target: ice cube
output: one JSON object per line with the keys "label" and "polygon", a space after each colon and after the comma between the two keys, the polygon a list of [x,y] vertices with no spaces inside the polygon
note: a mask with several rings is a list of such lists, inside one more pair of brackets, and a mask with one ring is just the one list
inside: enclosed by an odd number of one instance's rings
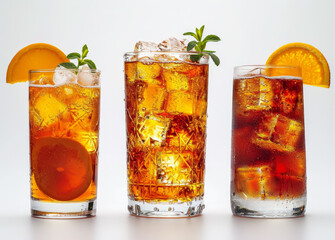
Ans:
{"label": "ice cube", "polygon": [[196,104],[196,108],[195,112],[196,116],[202,117],[206,117],[207,109],[207,101],[203,99],[199,99]]}
{"label": "ice cube", "polygon": [[187,50],[186,39],[180,40],[176,38],[172,37],[165,40],[158,44],[158,48],[163,51],[185,51]]}
{"label": "ice cube", "polygon": [[297,143],[303,131],[303,124],[298,121],[290,119],[280,114],[275,114],[269,113],[264,115],[259,125],[256,134],[252,138],[252,142],[263,148],[271,150],[276,150],[282,152],[290,152],[294,151]]}
{"label": "ice cube", "polygon": [[255,77],[248,79],[236,79],[234,82],[234,93],[236,97],[235,100],[236,100],[235,104],[237,104],[239,114],[245,114],[249,111],[253,111],[268,110],[275,106],[279,99],[279,94],[277,94],[281,89],[281,85],[279,81],[267,79],[262,77]]}
{"label": "ice cube", "polygon": [[167,95],[165,88],[163,86],[155,85],[149,85],[151,84],[138,87],[142,89],[139,89],[140,95],[138,99],[138,111],[139,115],[143,117],[147,112],[152,111],[158,111],[163,109],[163,107],[164,101]]}
{"label": "ice cube", "polygon": [[166,85],[166,88],[168,92],[175,91],[184,90],[188,90],[189,88],[189,81],[187,75],[184,74],[176,71],[163,70],[162,73],[162,78]]}
{"label": "ice cube", "polygon": [[165,117],[153,114],[149,115],[147,115],[141,122],[139,126],[139,130],[138,131],[142,140],[145,142],[143,143],[149,143],[153,141],[153,143],[157,142],[158,146],[164,143],[166,139],[166,134],[170,123],[170,119]]}
{"label": "ice cube", "polygon": [[270,195],[272,195],[275,190],[275,185],[271,177],[271,170],[270,166],[264,165],[259,166],[251,167],[240,167],[235,170],[235,180],[234,178],[235,186],[235,192],[243,197],[247,199],[250,198],[257,198],[266,199]]}
{"label": "ice cube", "polygon": [[137,51],[157,51],[161,50],[159,49],[157,44],[152,42],[150,42],[140,41],[136,43],[135,48],[134,50]]}
{"label": "ice cube", "polygon": [[42,85],[55,85],[55,84],[52,78],[46,76],[42,76],[38,79],[33,81],[33,84]]}
{"label": "ice cube", "polygon": [[157,179],[158,183],[171,184],[175,184],[177,185],[191,183],[192,179],[193,156],[191,152],[183,151],[185,152],[180,152],[176,150],[171,152],[170,150],[166,152],[158,152],[156,157],[157,167]]}
{"label": "ice cube", "polygon": [[84,65],[79,71],[77,76],[78,80],[78,83],[83,86],[92,86],[99,85],[99,82],[100,72],[92,72],[90,68],[86,65]]}
{"label": "ice cube", "polygon": [[49,125],[59,118],[62,113],[67,110],[67,105],[62,102],[52,95],[53,94],[46,93],[44,94],[43,94],[35,100],[34,104],[32,107],[32,113],[34,121],[33,120],[34,125],[40,126],[40,128],[42,128]]}
{"label": "ice cube", "polygon": [[137,68],[136,77],[137,79],[142,80],[149,83],[158,83],[159,85],[160,81],[157,79],[161,74],[162,69],[161,67],[158,63],[152,62],[148,63],[142,62],[141,61],[137,63]]}
{"label": "ice cube", "polygon": [[76,83],[77,80],[76,75],[75,73],[62,66],[60,66],[56,68],[55,71],[53,78],[53,82],[57,85],[62,85],[72,83]]}
{"label": "ice cube", "polygon": [[303,178],[306,174],[306,165],[305,152],[301,151],[295,151],[287,154],[277,154],[274,158],[275,167],[274,168],[276,174]]}
{"label": "ice cube", "polygon": [[288,81],[283,81],[283,90],[281,94],[281,100],[280,98],[281,105],[281,109],[280,110],[287,116],[301,116],[303,113],[303,87],[301,81],[297,80],[290,80]]}
{"label": "ice cube", "polygon": [[260,161],[263,162],[267,160],[267,156],[265,155],[264,151],[262,152],[260,148],[256,145],[251,142],[250,139],[255,130],[254,131],[254,127],[248,126],[244,126],[239,128],[234,128],[232,132],[232,158],[239,164],[243,164],[247,165],[254,164],[259,164],[256,162]]}
{"label": "ice cube", "polygon": [[194,77],[192,76],[187,75],[189,74],[190,72],[194,72],[195,68],[195,67],[189,64],[180,62],[164,62],[160,64],[162,65],[163,71],[166,70],[164,69],[171,71],[175,71],[186,74],[188,77]]}
{"label": "ice cube", "polygon": [[125,62],[125,76],[127,80],[129,83],[133,83],[134,82],[136,78],[137,68],[137,62]]}
{"label": "ice cube", "polygon": [[195,101],[194,97],[191,93],[184,91],[180,91],[176,92],[170,92],[167,98],[166,108],[165,109],[168,113],[173,114],[180,114],[180,113],[188,115],[192,115],[194,112],[195,105]]}

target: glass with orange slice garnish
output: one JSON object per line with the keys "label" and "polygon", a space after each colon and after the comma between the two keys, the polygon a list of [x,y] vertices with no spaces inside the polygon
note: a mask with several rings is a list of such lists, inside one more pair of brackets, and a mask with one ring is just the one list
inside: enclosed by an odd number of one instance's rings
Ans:
{"label": "glass with orange slice garnish", "polygon": [[[100,101],[100,71],[95,69],[95,64],[90,60],[85,59],[88,52],[87,45],[83,47],[82,55],[78,53],[72,53],[66,56],[63,52],[53,46],[46,44],[33,44],[26,47],[17,53],[9,65],[7,73],[7,83],[21,82],[29,80],[29,111],[30,133],[30,157],[31,169],[30,173],[31,191],[31,208],[32,216],[46,218],[78,218],[95,216],[96,212],[98,148]],[[78,59],[78,67],[67,59]]]}
{"label": "glass with orange slice garnish", "polygon": [[281,47],[270,56],[266,65],[241,66],[234,68],[233,107],[231,165],[232,169],[231,188],[231,205],[233,214],[238,216],[268,218],[296,217],[304,215],[306,204],[306,160],[303,99],[303,84],[325,87],[329,87],[329,68],[326,60],[322,54],[312,46],[301,43],[292,43]]}

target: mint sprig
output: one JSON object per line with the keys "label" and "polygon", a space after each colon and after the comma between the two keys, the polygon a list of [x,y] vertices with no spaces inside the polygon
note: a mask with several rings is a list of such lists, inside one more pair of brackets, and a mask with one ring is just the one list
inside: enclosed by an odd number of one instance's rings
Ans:
{"label": "mint sprig", "polygon": [[220,64],[220,59],[215,55],[215,51],[213,51],[205,50],[206,46],[208,42],[217,42],[222,40],[217,36],[212,34],[207,36],[202,40],[204,28],[205,28],[205,25],[204,25],[199,28],[201,29],[196,28],[195,32],[186,32],[182,35],[188,35],[193,37],[197,40],[194,40],[189,42],[187,47],[187,51],[191,51],[193,48],[198,52],[203,52],[199,54],[195,55],[193,55],[190,57],[192,61],[199,61],[200,59],[204,54],[201,54],[204,53],[208,54],[217,66]]}
{"label": "mint sprig", "polygon": [[82,54],[75,52],[69,53],[67,56],[67,58],[71,60],[74,59],[78,60],[78,64],[76,66],[74,63],[70,62],[63,63],[59,64],[59,65],[64,67],[68,69],[79,69],[79,67],[86,64],[88,65],[90,69],[96,69],[96,65],[95,64],[92,60],[88,59],[86,59],[87,56],[89,51],[87,45],[85,44],[82,48]]}

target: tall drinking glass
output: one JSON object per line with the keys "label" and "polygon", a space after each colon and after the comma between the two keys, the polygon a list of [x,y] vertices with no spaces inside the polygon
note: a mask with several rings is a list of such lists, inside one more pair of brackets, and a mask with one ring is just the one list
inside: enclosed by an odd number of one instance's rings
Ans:
{"label": "tall drinking glass", "polygon": [[233,101],[232,140],[231,165],[232,169],[231,186],[231,207],[234,215],[252,217],[270,217],[274,218],[304,216],[306,201],[306,174],[304,120],[303,95],[303,86],[300,69],[296,67],[282,66],[240,66],[234,68]]}
{"label": "tall drinking glass", "polygon": [[96,211],[98,147],[100,101],[100,70],[63,70],[30,70],[29,97],[30,139],[31,187],[31,208],[32,216],[46,218],[78,218],[95,216]]}
{"label": "tall drinking glass", "polygon": [[[139,216],[162,217],[176,217],[193,216],[201,214],[203,209],[205,157],[206,124],[208,77],[208,55],[199,58],[198,53],[182,52],[165,52],[134,52],[126,53],[124,57],[125,66],[126,111],[127,133],[127,158],[128,180],[128,207],[130,214]],[[190,61],[197,57],[197,62]]]}

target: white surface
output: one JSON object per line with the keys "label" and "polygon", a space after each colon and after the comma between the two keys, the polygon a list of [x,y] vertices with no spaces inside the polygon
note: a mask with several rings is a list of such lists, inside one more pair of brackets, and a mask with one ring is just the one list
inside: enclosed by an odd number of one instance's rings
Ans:
{"label": "white surface", "polygon": [[[2,136],[0,143],[1,162],[0,239],[154,239],[334,239],[335,235],[335,191],[334,184],[335,160],[335,90],[334,85],[329,89],[304,87],[308,186],[308,197],[307,214],[306,218],[279,220],[254,220],[232,217],[229,203],[231,110],[232,76],[233,66],[245,64],[263,64],[274,50],[289,42],[301,41],[314,45],[324,53],[333,73],[335,60],[335,33],[333,25],[335,21],[335,0],[283,0],[279,1],[255,0],[159,1],[155,0],[113,1],[64,1],[47,1],[43,0],[21,1],[14,0],[3,2],[0,9],[1,52],[0,65],[0,99],[0,132]],[[208,48],[216,50],[221,62],[220,67],[210,66],[210,72],[205,197],[206,208],[202,217],[190,219],[169,220],[141,219],[128,216],[126,208],[126,157],[124,112],[123,53],[132,50],[136,40],[158,41],[171,36],[181,37],[184,32],[206,24],[205,34],[217,34],[224,40],[219,43],[208,44]],[[87,44],[90,51],[89,56],[102,71],[102,95],[98,203],[98,216],[94,219],[67,221],[37,220],[29,217],[28,90],[27,84],[6,85],[5,78],[8,64],[17,51],[29,43],[45,42],[55,45],[65,52],[80,51],[83,44]]]}

